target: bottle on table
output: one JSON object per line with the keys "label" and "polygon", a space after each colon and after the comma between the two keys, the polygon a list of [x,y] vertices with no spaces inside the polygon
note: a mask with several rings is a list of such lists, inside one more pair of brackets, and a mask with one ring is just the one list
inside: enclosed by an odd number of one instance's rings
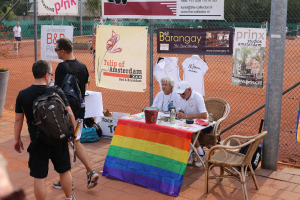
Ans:
{"label": "bottle on table", "polygon": [[176,108],[172,107],[170,109],[170,122],[171,124],[175,124],[175,119],[176,121],[175,116],[176,114],[175,109]]}

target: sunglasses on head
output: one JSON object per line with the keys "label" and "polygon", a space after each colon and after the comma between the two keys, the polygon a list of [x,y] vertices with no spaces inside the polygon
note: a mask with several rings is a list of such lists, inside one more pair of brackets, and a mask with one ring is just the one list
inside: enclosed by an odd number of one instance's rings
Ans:
{"label": "sunglasses on head", "polygon": [[56,49],[56,48],[53,50],[58,51],[63,50],[65,49]]}

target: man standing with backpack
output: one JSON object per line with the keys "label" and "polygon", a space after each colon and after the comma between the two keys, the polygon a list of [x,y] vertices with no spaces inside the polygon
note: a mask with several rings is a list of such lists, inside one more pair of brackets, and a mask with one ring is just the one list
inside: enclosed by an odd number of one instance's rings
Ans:
{"label": "man standing with backpack", "polygon": [[[34,102],[44,96],[53,95],[63,110],[63,117],[65,122],[57,124],[63,125],[67,125],[70,129],[72,131],[75,124],[75,119],[68,102],[62,90],[58,88],[47,86],[51,83],[52,71],[51,63],[43,60],[39,60],[34,63],[32,69],[33,75],[35,79],[34,85],[31,86],[19,92],[16,100],[14,134],[15,132],[15,140],[14,149],[21,154],[21,149],[24,150],[23,144],[21,140],[21,132],[23,124],[24,116],[26,116],[31,142],[27,150],[29,153],[29,160],[30,176],[34,177],[34,192],[37,200],[45,200],[47,192],[46,183],[45,179],[48,174],[49,159],[51,159],[55,169],[59,174],[61,183],[63,186],[66,200],[76,200],[72,194],[72,178],[70,170],[71,169],[70,156],[68,149],[68,137],[67,139],[68,132],[64,131],[62,132],[63,136],[61,138],[65,137],[63,140],[57,139],[58,145],[52,146],[45,144],[40,137],[41,136],[48,137],[45,135],[52,131],[46,131],[46,133],[41,130],[39,125],[47,125],[48,120],[53,116],[54,110],[57,111],[53,105],[47,106],[43,106],[52,114],[43,119],[42,123],[37,126],[35,113],[39,111],[33,108],[40,103],[36,103],[34,106]],[[49,102],[54,99],[48,98]],[[50,135],[49,139],[54,140]]]}
{"label": "man standing with backpack", "polygon": [[[76,120],[76,126],[79,120],[84,118],[84,110],[80,109],[80,103],[84,103],[84,97],[89,75],[86,65],[76,59],[73,54],[73,47],[72,43],[69,39],[65,38],[61,38],[56,41],[56,46],[55,50],[58,56],[58,58],[63,60],[64,62],[58,64],[57,68],[55,72],[55,85],[60,86],[66,95],[66,96],[69,101]],[[81,123],[76,139],[76,154],[79,159],[83,163],[86,168],[87,172],[87,188],[90,189],[96,186],[99,175],[93,170],[86,150],[84,146],[80,143],[80,139],[82,130],[82,125]],[[53,186],[58,189],[62,189],[62,186],[60,182],[56,182],[58,183],[53,183]]]}

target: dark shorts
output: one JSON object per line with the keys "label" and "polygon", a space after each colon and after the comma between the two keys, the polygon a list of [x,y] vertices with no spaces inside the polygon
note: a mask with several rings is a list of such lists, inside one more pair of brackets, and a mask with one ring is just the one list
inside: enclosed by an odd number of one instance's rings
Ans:
{"label": "dark shorts", "polygon": [[209,126],[211,127],[208,127],[202,130],[203,133],[209,133],[213,130],[213,126]]}
{"label": "dark shorts", "polygon": [[16,42],[17,41],[21,41],[21,37],[15,37]]}
{"label": "dark shorts", "polygon": [[33,141],[35,142],[31,142],[27,150],[29,153],[29,160],[30,176],[31,176],[35,178],[46,178],[48,174],[49,164],[49,160],[50,158],[54,166],[55,171],[59,173],[64,173],[70,170],[71,168],[69,151],[68,147],[68,143],[66,142],[60,145],[51,147],[49,146],[44,145],[41,141]]}

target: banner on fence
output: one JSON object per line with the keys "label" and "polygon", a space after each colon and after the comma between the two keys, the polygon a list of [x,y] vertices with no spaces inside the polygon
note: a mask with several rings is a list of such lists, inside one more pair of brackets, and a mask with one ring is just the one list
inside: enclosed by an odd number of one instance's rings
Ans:
{"label": "banner on fence", "polygon": [[38,0],[38,14],[39,16],[44,15],[78,15],[78,0]]}
{"label": "banner on fence", "polygon": [[296,141],[300,143],[300,123],[299,125],[300,119],[300,103],[299,101],[298,112],[297,116],[296,129]]}
{"label": "banner on fence", "polygon": [[97,25],[96,48],[96,56],[95,60],[96,72],[96,86],[117,90],[137,92],[145,92],[146,88],[146,66],[147,44],[147,35],[148,27],[133,27],[117,26]]}
{"label": "banner on fence", "polygon": [[199,28],[195,29],[189,28],[191,29],[157,29],[157,53],[178,54],[217,55],[232,55],[233,49],[232,51],[233,32],[233,28],[227,28],[205,29]]}
{"label": "banner on fence", "polygon": [[122,0],[102,0],[102,13],[104,18],[126,18],[161,19],[178,19],[217,20],[224,20],[224,0],[172,0],[138,0],[134,1]]}
{"label": "banner on fence", "polygon": [[73,43],[73,26],[58,26],[46,25],[42,25],[41,28],[41,59],[44,60],[58,62],[64,62],[60,59],[59,59],[55,51],[56,43],[57,40],[61,38],[67,38],[71,40]]}
{"label": "banner on fence", "polygon": [[234,85],[250,87],[259,88],[263,88],[264,68],[263,70],[265,53],[267,28],[235,28],[234,46],[233,59],[233,65],[232,84]]}

